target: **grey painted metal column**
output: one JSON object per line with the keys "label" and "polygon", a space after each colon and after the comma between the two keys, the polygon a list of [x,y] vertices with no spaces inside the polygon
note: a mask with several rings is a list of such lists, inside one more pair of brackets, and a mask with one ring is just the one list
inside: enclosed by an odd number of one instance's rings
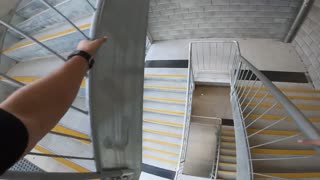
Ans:
{"label": "grey painted metal column", "polygon": [[95,156],[97,169],[102,175],[112,169],[121,173],[120,169],[126,169],[133,170],[134,174],[133,179],[139,179],[141,169],[142,151],[142,124],[143,102],[144,62],[147,22],[147,18],[149,7],[149,0],[109,0],[107,1],[102,1],[97,10],[96,17],[90,37],[96,38],[106,35],[109,37],[108,42],[103,46],[95,57],[96,61],[95,65],[90,73],[89,82],[89,99],[90,115]]}

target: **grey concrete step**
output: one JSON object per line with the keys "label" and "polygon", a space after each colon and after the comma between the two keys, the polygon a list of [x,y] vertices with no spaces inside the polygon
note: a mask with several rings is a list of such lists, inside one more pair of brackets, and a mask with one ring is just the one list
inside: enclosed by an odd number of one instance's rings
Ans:
{"label": "grey concrete step", "polygon": [[182,93],[171,92],[157,91],[150,90],[146,89],[144,92],[144,100],[147,101],[151,101],[167,103],[180,104],[185,104],[186,100],[186,94]]}
{"label": "grey concrete step", "polygon": [[[64,23],[67,21],[57,13],[54,11],[50,9],[43,9],[39,8],[42,10],[41,13],[37,13],[32,16],[25,21],[22,22],[16,25],[16,26],[24,32],[31,35],[37,34],[41,29],[59,24]],[[94,11],[91,6],[90,6],[86,0],[66,0],[61,3],[55,5],[55,8],[58,10],[68,18],[71,20],[75,20],[92,14]]]}
{"label": "grey concrete step", "polygon": [[226,163],[220,162],[219,165],[219,170],[228,171],[232,171],[236,172],[236,164],[230,163]]}
{"label": "grey concrete step", "polygon": [[150,80],[146,79],[144,82],[144,88],[147,89],[151,89],[159,91],[166,91],[173,92],[177,92],[185,94],[185,93],[187,89],[187,83],[182,81],[176,81],[178,82],[173,81],[155,80]]}
{"label": "grey concrete step", "polygon": [[161,131],[159,132],[167,133],[169,137],[170,135],[168,134],[175,134],[171,136],[176,137],[182,137],[183,129],[184,128],[178,127],[169,126],[165,125],[152,123],[146,122],[143,123],[143,128],[151,129],[157,131]]}
{"label": "grey concrete step", "polygon": [[232,163],[236,163],[236,156],[224,155],[220,155],[220,162]]}
{"label": "grey concrete step", "polygon": [[[84,39],[83,35],[78,32],[72,27],[67,24],[66,25],[62,25],[57,28],[50,28],[46,29],[42,32],[38,33],[34,38],[40,38],[40,41],[47,46],[63,56],[67,56],[69,52],[73,51],[76,46],[80,40]],[[42,47],[27,40],[23,40],[3,50],[3,53],[8,56],[20,61],[32,60],[33,59],[45,57],[52,56],[52,53],[51,53]],[[84,33],[88,35],[90,26],[91,17],[87,17],[82,19],[81,19],[74,22]]]}
{"label": "grey concrete step", "polygon": [[[88,144],[82,143],[77,140],[71,139],[73,138],[68,138],[60,136],[49,134],[48,134],[37,144],[47,149],[57,155],[77,156],[82,157],[89,157],[89,158],[93,157],[93,149],[92,144]],[[80,160],[72,159],[71,161],[79,165],[92,171],[95,171],[95,164],[93,160],[89,160],[83,161],[85,160]],[[67,144],[67,149],[66,147]]]}
{"label": "grey concrete step", "polygon": [[227,180],[236,180],[236,172],[232,171],[227,171],[219,170],[218,173],[218,178],[221,178]]}
{"label": "grey concrete step", "polygon": [[157,80],[174,81],[187,81],[188,68],[145,68],[145,79],[152,80]]}
{"label": "grey concrete step", "polygon": [[159,158],[158,157],[147,154],[143,154],[143,158],[142,160],[144,164],[148,164],[156,167],[161,167],[161,168],[173,171],[176,171],[177,169],[178,164],[174,161],[169,160],[165,159]]}
{"label": "grey concrete step", "polygon": [[220,153],[221,155],[232,156],[236,156],[236,150],[235,149],[221,148],[220,149]]}
{"label": "grey concrete step", "polygon": [[161,103],[146,101],[144,101],[143,108],[144,112],[150,112],[162,114],[168,115],[179,116],[184,116],[185,112],[185,105],[181,104],[175,104]]}
{"label": "grey concrete step", "polygon": [[[182,139],[178,137],[173,136],[169,136],[165,134],[161,134],[156,132],[152,129],[145,129],[143,132],[143,137],[144,141],[147,141],[156,142],[158,145],[160,140],[162,144],[163,143],[168,144],[168,143],[176,146],[181,144]],[[153,131],[148,131],[151,130]],[[180,146],[179,147],[180,149]]]}
{"label": "grey concrete step", "polygon": [[[16,12],[17,15],[22,17],[26,19],[27,19],[39,13],[40,13],[45,10],[49,8],[39,0],[32,0],[28,2],[20,5],[17,9]],[[66,0],[47,0],[47,2],[54,6],[55,6],[60,3],[61,3]]]}
{"label": "grey concrete step", "polygon": [[177,125],[183,125],[184,121],[184,117],[180,116],[175,116],[164,114],[155,113],[151,112],[144,112],[143,115],[143,119],[146,121],[154,122],[173,123]]}

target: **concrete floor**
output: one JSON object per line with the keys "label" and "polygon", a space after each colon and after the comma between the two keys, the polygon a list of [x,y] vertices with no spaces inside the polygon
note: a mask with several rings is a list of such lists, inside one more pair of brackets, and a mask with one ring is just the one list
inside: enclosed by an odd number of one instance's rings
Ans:
{"label": "concrete floor", "polygon": [[[187,152],[186,160],[183,173],[184,174],[193,176],[204,177],[208,178],[212,170],[213,165],[214,165],[216,149],[216,143],[218,128],[219,121],[213,119],[209,119],[196,117],[192,117],[191,122],[190,129]],[[231,106],[229,99],[229,93],[230,89],[227,87],[222,87],[210,86],[198,85],[194,92],[192,108],[192,115],[202,116],[224,118],[232,118]]]}
{"label": "concrete floor", "polygon": [[230,94],[230,88],[228,87],[209,86],[203,85],[197,85],[194,92],[193,97],[192,115],[204,116],[221,118],[228,119],[232,119],[232,110],[231,106],[229,92]]}

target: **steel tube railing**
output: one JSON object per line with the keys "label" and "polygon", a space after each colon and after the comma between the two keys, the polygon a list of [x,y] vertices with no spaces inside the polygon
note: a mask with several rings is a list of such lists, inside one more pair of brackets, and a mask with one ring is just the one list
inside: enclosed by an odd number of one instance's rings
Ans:
{"label": "steel tube railing", "polygon": [[[82,31],[68,18],[64,15],[58,10],[53,6],[50,4],[45,0],[40,0],[41,2],[51,9],[57,13],[62,17],[72,26],[80,33],[88,40],[91,39]],[[91,5],[90,2],[89,4]]]}
{"label": "steel tube railing", "polygon": [[94,160],[94,158],[85,157],[73,156],[62,155],[48,154],[42,153],[28,152],[30,153],[26,153],[29,155],[40,156],[48,157],[61,158],[73,159],[86,160]]}

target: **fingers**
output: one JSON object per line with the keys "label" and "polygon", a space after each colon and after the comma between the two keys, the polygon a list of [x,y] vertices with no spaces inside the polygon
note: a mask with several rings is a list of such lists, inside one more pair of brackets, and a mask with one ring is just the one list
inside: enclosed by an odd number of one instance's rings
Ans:
{"label": "fingers", "polygon": [[316,145],[320,145],[320,140],[303,140],[301,139],[296,142],[304,144]]}
{"label": "fingers", "polygon": [[100,45],[107,41],[107,36],[106,36],[99,38],[93,41],[99,44]]}

